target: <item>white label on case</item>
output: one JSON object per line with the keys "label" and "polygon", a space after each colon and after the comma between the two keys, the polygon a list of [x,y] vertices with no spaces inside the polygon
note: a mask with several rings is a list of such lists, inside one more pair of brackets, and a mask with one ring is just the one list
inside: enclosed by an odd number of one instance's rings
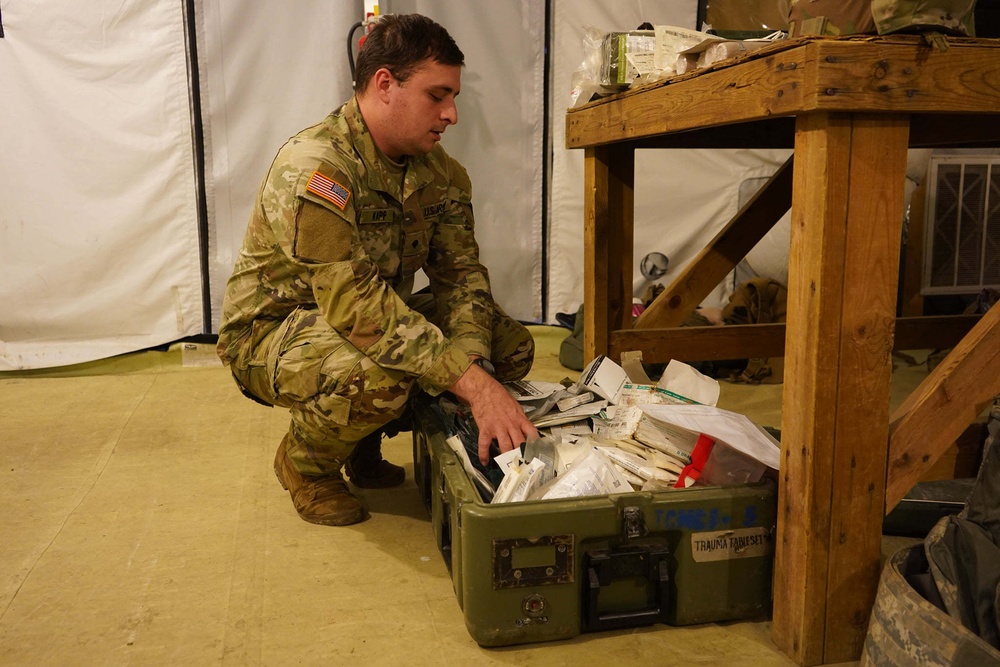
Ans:
{"label": "white label on case", "polygon": [[692,555],[695,562],[707,562],[764,556],[772,553],[774,548],[773,534],[771,529],[763,527],[707,532],[691,533],[691,545]]}

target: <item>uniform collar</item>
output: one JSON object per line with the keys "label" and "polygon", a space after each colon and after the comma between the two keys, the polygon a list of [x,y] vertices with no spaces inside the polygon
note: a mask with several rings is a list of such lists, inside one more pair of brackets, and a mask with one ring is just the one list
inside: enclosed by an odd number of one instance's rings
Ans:
{"label": "uniform collar", "polygon": [[398,178],[388,170],[380,157],[380,153],[367,127],[358,105],[356,95],[352,97],[344,106],[343,112],[355,149],[367,171],[369,187],[387,193],[402,202],[414,192],[433,182],[434,176],[429,164],[428,156],[408,156],[403,185],[403,192],[401,193]]}

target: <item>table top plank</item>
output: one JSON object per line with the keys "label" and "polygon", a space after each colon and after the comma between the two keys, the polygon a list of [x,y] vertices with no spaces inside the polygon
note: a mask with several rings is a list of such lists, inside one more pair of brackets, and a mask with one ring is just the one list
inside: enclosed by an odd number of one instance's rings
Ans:
{"label": "table top plank", "polygon": [[578,148],[681,131],[763,119],[778,115],[790,115],[802,107],[803,73],[801,51],[786,51],[764,58],[749,60],[739,67],[720,69],[667,86],[653,86],[599,101],[587,106],[568,110],[566,120],[566,148]]}
{"label": "table top plank", "polygon": [[982,46],[957,45],[942,52],[922,44],[903,44],[892,42],[868,42],[857,44],[840,41],[816,42],[817,58],[806,63],[816,68],[815,89],[809,92],[815,96],[812,108],[832,111],[903,112],[996,113],[1000,97],[1000,51],[993,42],[997,40],[985,40]]}
{"label": "table top plank", "polygon": [[997,114],[1000,109],[1000,39],[952,39],[948,51],[935,50],[916,36],[870,37],[859,39],[803,38],[787,40],[703,70],[630,89],[619,94],[566,111],[566,148],[579,148],[654,137],[661,135],[816,111],[854,111],[871,112]]}

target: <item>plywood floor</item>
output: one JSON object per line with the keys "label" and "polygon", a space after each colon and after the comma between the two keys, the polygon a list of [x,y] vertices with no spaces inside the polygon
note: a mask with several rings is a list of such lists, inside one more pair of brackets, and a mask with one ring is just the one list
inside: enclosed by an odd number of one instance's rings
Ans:
{"label": "plywood floor", "polygon": [[[394,490],[362,492],[372,516],[367,522],[344,528],[318,527],[301,521],[272,473],[273,452],[287,426],[287,413],[245,400],[207,348],[184,349],[179,344],[164,352],[147,352],[55,371],[0,375],[0,665],[567,665],[792,665],[770,642],[768,622],[649,628],[586,635],[567,641],[500,649],[482,649],[470,638],[412,478],[410,434],[401,434],[383,446],[387,458],[407,467],[407,483]],[[780,425],[780,385],[755,388],[725,384],[721,404],[769,425]],[[532,326],[539,347],[532,378],[553,381],[578,375],[558,364],[558,347],[567,329]]]}

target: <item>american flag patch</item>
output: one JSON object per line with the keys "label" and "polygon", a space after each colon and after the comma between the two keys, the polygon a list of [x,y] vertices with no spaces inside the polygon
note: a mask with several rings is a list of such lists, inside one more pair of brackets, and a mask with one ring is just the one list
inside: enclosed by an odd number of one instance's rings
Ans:
{"label": "american flag patch", "polygon": [[350,191],[341,184],[336,182],[317,171],[314,171],[309,180],[306,187],[307,190],[331,202],[341,210],[344,210],[351,195]]}

